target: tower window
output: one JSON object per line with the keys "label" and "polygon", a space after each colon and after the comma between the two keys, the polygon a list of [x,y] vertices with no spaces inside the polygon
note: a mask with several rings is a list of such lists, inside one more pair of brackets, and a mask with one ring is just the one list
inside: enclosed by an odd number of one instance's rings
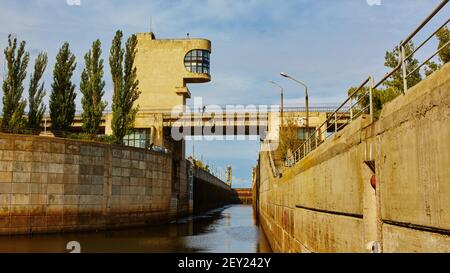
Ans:
{"label": "tower window", "polygon": [[150,130],[148,129],[134,129],[134,131],[130,134],[124,137],[123,143],[124,145],[139,148],[148,148],[150,143]]}
{"label": "tower window", "polygon": [[210,52],[205,50],[191,50],[186,55],[184,60],[184,64],[186,68],[189,72],[196,73],[206,74],[210,74]]}

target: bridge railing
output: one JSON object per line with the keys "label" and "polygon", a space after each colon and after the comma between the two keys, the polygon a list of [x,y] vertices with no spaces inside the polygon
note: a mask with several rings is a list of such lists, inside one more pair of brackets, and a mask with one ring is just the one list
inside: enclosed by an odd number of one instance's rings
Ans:
{"label": "bridge railing", "polygon": [[[447,5],[450,0],[443,0],[407,38],[401,41],[397,51],[399,62],[397,66],[390,72],[385,75],[379,82],[375,83],[373,77],[369,76],[359,87],[349,94],[348,98],[342,103],[332,115],[330,115],[324,123],[318,127],[312,135],[307,137],[306,141],[285,160],[285,167],[292,167],[298,162],[320,146],[324,141],[339,131],[361,115],[368,114],[373,123],[374,117],[373,92],[390,78],[401,73],[401,78],[403,82],[403,95],[408,89],[408,79],[441,52],[446,49],[448,50],[450,46],[449,40],[424,61],[409,71],[407,65],[409,60],[440,31],[446,27],[449,22],[449,18],[438,28],[421,43],[408,55],[406,55],[406,47],[437,14]],[[350,118],[342,122],[342,115],[349,115]]]}

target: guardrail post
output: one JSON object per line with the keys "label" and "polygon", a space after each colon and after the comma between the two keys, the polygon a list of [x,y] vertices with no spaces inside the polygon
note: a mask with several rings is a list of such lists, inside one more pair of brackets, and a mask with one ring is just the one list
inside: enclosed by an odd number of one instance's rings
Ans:
{"label": "guardrail post", "polygon": [[[401,45],[401,59],[402,65],[403,83],[404,87],[403,92],[404,95],[406,93],[408,88],[407,79],[407,71],[406,62],[405,57],[406,59],[405,47],[404,45]],[[401,43],[403,44],[403,42]]]}
{"label": "guardrail post", "polygon": [[[374,93],[378,87],[391,77],[397,73],[401,73],[403,82],[402,94],[406,94],[408,90],[408,77],[414,73],[433,58],[441,51],[448,46],[450,42],[446,43],[424,62],[408,73],[407,61],[441,29],[449,23],[449,19],[438,29],[420,45],[414,50],[406,55],[406,47],[411,40],[420,32],[439,11],[447,5],[450,0],[441,0],[440,4],[435,9],[406,39],[400,42],[397,52],[399,61],[395,68],[389,73],[384,76],[379,82],[375,84],[373,76],[370,77],[342,103],[334,113],[334,133],[337,133],[338,129],[350,123],[354,120],[354,111],[353,107],[356,106],[356,117],[361,113],[367,114],[367,107],[369,107],[369,111],[371,123],[374,121]],[[289,164],[293,164],[305,157],[313,150],[323,143],[328,138],[328,130],[333,116],[328,116],[324,124],[317,128],[314,133],[315,141],[314,140],[315,145],[313,149],[312,137],[308,130],[306,139],[301,146],[286,163]],[[337,114],[340,110],[343,115],[349,114],[349,121],[339,127]],[[361,106],[361,99],[365,99],[367,92],[365,88],[369,82],[369,105]],[[364,93],[363,97],[358,99],[358,95],[362,89]],[[342,111],[343,107],[348,104],[350,103],[348,110]],[[326,125],[325,131],[321,132],[321,128]],[[402,72],[398,71],[402,68]],[[354,101],[357,104],[353,105]],[[355,94],[357,98],[354,98]]]}
{"label": "guardrail post", "polygon": [[337,113],[335,113],[334,116],[334,122],[335,128],[335,132],[336,134],[338,129],[337,124]]}
{"label": "guardrail post", "polygon": [[373,88],[374,80],[372,76],[370,76],[369,89],[369,100],[370,116],[370,120],[372,124],[374,120],[373,113],[374,109],[373,108]]}
{"label": "guardrail post", "polygon": [[317,149],[318,145],[318,137],[320,136],[319,132],[320,130],[320,126],[318,129],[319,131],[316,131],[315,138],[315,149]]}

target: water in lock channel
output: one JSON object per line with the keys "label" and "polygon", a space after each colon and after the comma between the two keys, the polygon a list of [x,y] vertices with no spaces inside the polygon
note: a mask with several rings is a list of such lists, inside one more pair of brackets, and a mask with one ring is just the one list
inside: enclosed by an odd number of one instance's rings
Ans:
{"label": "water in lock channel", "polygon": [[59,252],[66,253],[71,251],[66,249],[68,242],[75,241],[80,242],[81,252],[94,253],[98,252],[103,253],[185,253],[266,253],[272,251],[262,230],[257,224],[252,207],[247,205],[234,205],[222,208],[200,215],[182,219],[170,224],[154,227],[135,229],[81,233],[26,236],[14,236],[0,237],[0,252],[38,253],[42,252],[47,253]]}

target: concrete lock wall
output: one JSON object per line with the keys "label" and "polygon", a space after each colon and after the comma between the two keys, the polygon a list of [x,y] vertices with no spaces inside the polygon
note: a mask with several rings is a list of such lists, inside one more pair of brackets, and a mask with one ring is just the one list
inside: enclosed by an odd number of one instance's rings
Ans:
{"label": "concrete lock wall", "polygon": [[86,230],[133,226],[165,222],[170,219],[170,204],[172,192],[172,156],[139,149],[95,143],[43,137],[0,134],[0,234],[21,234]]}
{"label": "concrete lock wall", "polygon": [[[294,167],[284,170],[281,178],[274,178],[267,153],[261,153],[258,187],[259,191],[258,202],[261,223],[274,251],[281,252],[370,252],[376,242],[382,252],[450,252],[450,63],[440,70],[385,106],[378,121],[371,124],[368,117],[363,116],[332,137]],[[374,162],[377,181],[376,191],[369,183],[373,173],[365,162]]]}
{"label": "concrete lock wall", "polygon": [[194,167],[193,172],[194,181],[193,188],[194,213],[198,213],[226,205],[231,203],[232,191],[229,185],[226,184],[218,178],[207,172],[201,169]]}
{"label": "concrete lock wall", "polygon": [[232,195],[231,199],[233,204],[245,204],[249,205],[253,203],[253,195],[252,188],[236,188],[232,189]]}

